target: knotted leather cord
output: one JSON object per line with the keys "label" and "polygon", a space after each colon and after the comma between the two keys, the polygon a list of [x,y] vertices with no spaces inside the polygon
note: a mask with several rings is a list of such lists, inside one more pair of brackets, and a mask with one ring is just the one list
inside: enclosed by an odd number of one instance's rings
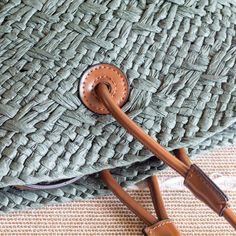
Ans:
{"label": "knotted leather cord", "polygon": [[[155,154],[158,158],[162,160],[168,165],[184,177],[186,176],[190,168],[190,162],[186,160],[187,156],[182,149],[176,153],[183,161],[183,162],[179,160],[159,144],[147,134],[133,121],[121,110],[113,100],[108,89],[107,84],[101,83],[95,88],[97,94],[105,106],[110,112],[115,119],[130,133],[138,140],[147,148]],[[223,214],[222,214],[229,223],[236,229],[236,216],[231,209],[228,207],[224,209]]]}

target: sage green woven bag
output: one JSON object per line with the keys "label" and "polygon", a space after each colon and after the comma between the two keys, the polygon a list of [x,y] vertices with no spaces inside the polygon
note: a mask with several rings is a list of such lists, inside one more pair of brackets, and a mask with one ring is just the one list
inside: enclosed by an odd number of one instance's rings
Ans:
{"label": "sage green woven bag", "polygon": [[[96,173],[104,169],[112,169],[112,173],[122,185],[129,185],[147,177],[164,168],[164,163],[152,158],[152,154],[129,134],[109,115],[97,115],[87,109],[81,102],[78,96],[78,85],[82,74],[89,66],[99,63],[111,63],[117,66],[126,74],[130,84],[130,98],[122,109],[154,138],[169,150],[185,146],[192,157],[204,150],[234,142],[236,135],[236,39],[235,35],[236,23],[236,1],[222,0],[139,0],[0,0],[0,185],[0,211],[4,212],[41,206],[50,203],[64,202],[74,199],[88,198],[107,192]],[[19,190],[13,186],[56,181],[79,177],[77,182],[57,189],[39,190]]]}

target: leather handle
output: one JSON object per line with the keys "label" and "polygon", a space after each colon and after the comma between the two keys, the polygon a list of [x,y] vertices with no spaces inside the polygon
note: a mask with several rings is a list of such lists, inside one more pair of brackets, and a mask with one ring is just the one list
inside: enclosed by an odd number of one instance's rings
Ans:
{"label": "leather handle", "polygon": [[228,199],[225,195],[209,178],[202,170],[195,165],[191,165],[191,161],[190,163],[187,159],[187,155],[182,150],[176,153],[180,159],[178,159],[169,152],[148,135],[118,107],[116,103],[114,102],[106,84],[100,82],[95,89],[97,94],[107,109],[118,122],[130,133],[138,140],[147,148],[155,154],[159,158],[185,178],[185,184],[190,190],[194,195],[206,204],[221,216],[222,214],[228,222],[236,229],[236,216],[233,212],[228,210],[229,208],[227,203]]}
{"label": "leather handle", "polygon": [[126,115],[114,101],[110,93],[106,84],[102,83],[101,83],[96,86],[96,92],[103,103],[107,109],[118,122],[130,133],[138,140],[148,149],[153,152],[155,156],[162,160],[168,165],[171,167],[181,175],[185,177],[187,173],[189,168],[183,163],[174,156],[159,144],[151,137],[147,134],[133,121]]}

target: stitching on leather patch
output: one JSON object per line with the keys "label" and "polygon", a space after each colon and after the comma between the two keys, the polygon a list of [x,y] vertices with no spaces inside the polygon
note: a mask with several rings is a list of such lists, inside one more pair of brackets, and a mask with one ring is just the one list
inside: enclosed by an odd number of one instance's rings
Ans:
{"label": "stitching on leather patch", "polygon": [[166,221],[168,222],[164,222],[159,224],[155,226],[154,227],[150,226],[152,228],[149,228],[146,230],[148,233],[153,231],[156,230],[156,229],[168,224],[172,224],[172,222],[170,221]]}
{"label": "stitching on leather patch", "polygon": [[[194,191],[196,193],[194,190],[194,188],[188,183],[191,183],[191,180],[193,177],[194,172],[202,183],[206,183],[204,185],[217,196],[219,202],[216,204],[222,208],[220,209],[217,207],[214,208],[217,209],[217,213],[221,216],[223,212],[224,209],[227,205],[228,198],[220,188],[203,172],[197,165],[193,164],[187,175],[185,180],[184,183],[189,189]],[[203,201],[208,204],[207,205],[211,206],[207,201]],[[198,197],[199,195],[197,194],[196,196],[201,199],[202,199],[202,197]],[[212,205],[214,205],[213,203]]]}
{"label": "stitching on leather patch", "polygon": [[[197,165],[192,165],[195,167],[191,169],[193,173],[194,171],[199,177],[201,181],[206,183],[219,197],[225,201],[226,200],[228,200],[228,198],[220,188],[205,174]],[[190,177],[189,175],[189,179],[192,178],[193,174],[192,173]]]}

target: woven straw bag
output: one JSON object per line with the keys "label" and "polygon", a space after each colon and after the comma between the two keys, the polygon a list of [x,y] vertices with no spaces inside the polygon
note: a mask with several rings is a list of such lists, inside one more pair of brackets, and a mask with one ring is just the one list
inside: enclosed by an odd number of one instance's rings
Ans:
{"label": "woven straw bag", "polygon": [[[187,155],[181,148],[185,148],[192,159],[200,152],[222,145],[233,143],[236,138],[236,48],[235,32],[236,18],[236,2],[232,0],[167,0],[106,0],[0,0],[0,152],[0,212],[13,211],[77,199],[89,198],[109,192],[98,172],[109,169],[119,185],[128,186],[155,174],[167,165],[174,166],[165,159],[166,155],[173,159],[172,151],[181,151],[182,155],[174,154],[180,158]],[[83,81],[85,86],[89,85],[86,79],[100,79],[108,84],[113,75],[119,77],[107,91],[121,91],[124,96],[119,94],[115,96],[123,111],[159,144],[168,150],[163,155],[154,153],[148,149],[145,143],[141,143],[110,114],[102,115],[93,110],[94,103],[83,96]],[[103,98],[96,97],[105,94],[107,88],[100,86],[100,92],[93,88],[93,94],[104,107],[98,109],[112,113]],[[102,73],[96,77],[94,68]],[[123,86],[118,83],[123,78]],[[92,91],[85,91],[87,95]]]}

